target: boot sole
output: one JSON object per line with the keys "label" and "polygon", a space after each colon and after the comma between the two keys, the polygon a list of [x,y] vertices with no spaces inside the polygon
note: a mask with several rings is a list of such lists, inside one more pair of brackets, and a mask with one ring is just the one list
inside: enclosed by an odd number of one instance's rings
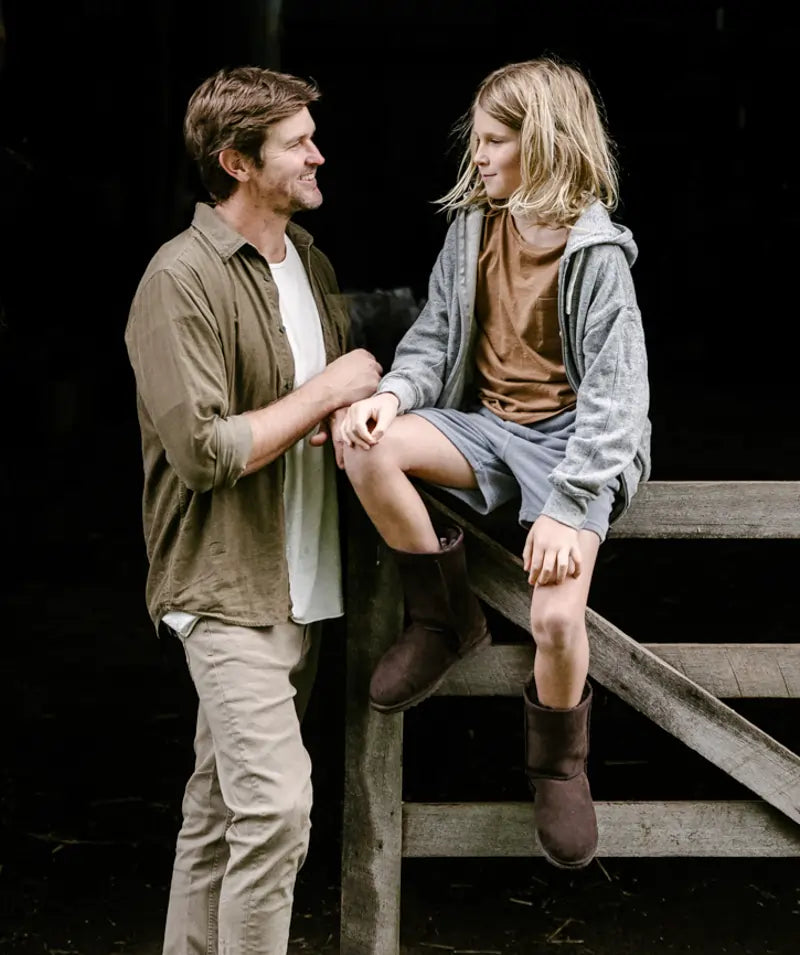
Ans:
{"label": "boot sole", "polygon": [[444,681],[448,673],[460,662],[473,654],[485,649],[491,645],[491,634],[486,628],[482,637],[449,667],[445,670],[435,682],[421,691],[413,698],[394,704],[383,704],[375,702],[370,698],[369,703],[371,708],[383,714],[390,714],[402,712],[422,702],[434,693]]}
{"label": "boot sole", "polygon": [[584,860],[572,863],[568,863],[557,859],[546,851],[537,834],[534,830],[535,842],[546,861],[555,867],[564,870],[572,870],[585,868],[596,858],[596,851],[593,851],[591,855]]}

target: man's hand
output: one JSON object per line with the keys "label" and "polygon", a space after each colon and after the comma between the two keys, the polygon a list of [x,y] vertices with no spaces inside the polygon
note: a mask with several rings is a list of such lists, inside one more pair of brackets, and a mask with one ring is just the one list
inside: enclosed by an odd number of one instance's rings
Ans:
{"label": "man's hand", "polygon": [[399,404],[397,396],[390,392],[384,392],[356,402],[350,406],[342,424],[342,438],[349,446],[366,450],[378,443],[396,417]]}
{"label": "man's hand", "polygon": [[313,446],[321,446],[331,437],[335,454],[336,463],[339,469],[344,469],[344,442],[341,432],[341,425],[347,413],[347,408],[339,408],[319,425],[317,432],[309,438],[309,444]]}
{"label": "man's hand", "polygon": [[376,391],[382,372],[382,368],[373,355],[365,349],[356,349],[341,356],[329,364],[320,375],[330,391],[332,403],[336,408],[346,407],[354,402],[372,395]]}
{"label": "man's hand", "polygon": [[567,576],[579,577],[582,567],[582,558],[578,541],[578,531],[547,516],[541,515],[530,528],[523,550],[523,566],[531,585],[561,584]]}

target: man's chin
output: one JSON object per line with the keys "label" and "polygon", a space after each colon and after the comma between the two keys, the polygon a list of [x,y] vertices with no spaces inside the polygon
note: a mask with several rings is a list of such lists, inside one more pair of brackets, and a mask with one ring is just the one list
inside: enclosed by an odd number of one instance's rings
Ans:
{"label": "man's chin", "polygon": [[317,191],[317,196],[297,198],[293,204],[293,212],[312,211],[318,208],[322,204],[323,198],[321,192]]}

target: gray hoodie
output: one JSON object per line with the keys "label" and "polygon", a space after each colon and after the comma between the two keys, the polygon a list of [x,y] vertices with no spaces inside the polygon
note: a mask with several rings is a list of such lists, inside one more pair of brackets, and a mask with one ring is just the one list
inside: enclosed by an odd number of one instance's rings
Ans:
{"label": "gray hoodie", "polygon": [[[582,214],[570,231],[558,274],[558,317],[567,378],[577,397],[575,432],[567,443],[565,457],[548,477],[552,488],[542,512],[567,526],[581,526],[589,503],[611,481],[619,477],[619,488],[610,519],[616,520],[629,504],[641,480],[646,482],[650,472],[650,423],[648,417],[649,394],[646,348],[630,269],[638,251],[629,229],[613,222],[602,205],[596,202]],[[478,258],[485,210],[474,208],[459,212],[450,227],[431,275],[427,303],[397,347],[391,370],[382,378],[378,392],[391,391],[399,398],[399,414],[421,407],[474,407],[476,396],[471,384],[474,371],[473,350],[477,329],[474,314]]]}

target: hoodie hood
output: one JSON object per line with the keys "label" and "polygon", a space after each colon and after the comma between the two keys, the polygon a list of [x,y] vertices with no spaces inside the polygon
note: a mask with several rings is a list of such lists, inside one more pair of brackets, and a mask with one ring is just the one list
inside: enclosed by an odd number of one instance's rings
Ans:
{"label": "hoodie hood", "polygon": [[599,201],[595,201],[579,218],[571,229],[565,248],[565,257],[571,257],[574,253],[591,246],[606,244],[620,246],[624,252],[629,268],[636,261],[638,250],[630,229],[625,226],[612,221],[606,209]]}

